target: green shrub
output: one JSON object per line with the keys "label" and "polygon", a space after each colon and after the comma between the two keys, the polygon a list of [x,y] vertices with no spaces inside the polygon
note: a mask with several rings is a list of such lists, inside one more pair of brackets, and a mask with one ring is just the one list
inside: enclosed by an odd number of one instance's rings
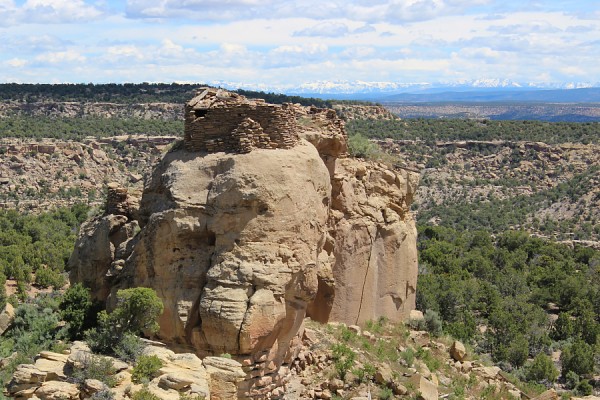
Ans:
{"label": "green shrub", "polygon": [[569,371],[572,371],[580,376],[591,373],[594,368],[594,348],[582,340],[579,340],[563,349],[561,356],[562,372],[563,376],[566,376]]}
{"label": "green shrub", "polygon": [[334,361],[334,366],[339,376],[342,381],[344,379],[346,374],[350,369],[353,366],[356,354],[353,350],[343,343],[341,344],[338,343],[333,346],[332,351],[333,352],[332,356]]}
{"label": "green shrub", "polygon": [[354,157],[366,159],[371,159],[375,158],[380,152],[379,146],[376,144],[371,142],[370,140],[359,133],[357,133],[348,137],[348,149],[350,154]]}
{"label": "green shrub", "polygon": [[128,334],[138,335],[144,332],[155,332],[159,329],[158,322],[158,318],[163,310],[163,305],[161,300],[152,289],[148,288],[139,287],[130,289],[120,290],[117,293],[117,307],[109,314],[105,311],[98,313],[98,327],[90,330],[86,332],[86,340],[93,351],[109,354],[115,353],[115,350]]}
{"label": "green shrub", "polygon": [[555,340],[565,340],[573,336],[575,332],[575,327],[572,318],[571,314],[566,312],[562,312],[558,314],[558,318],[554,324],[553,329],[551,332],[551,337]]}
{"label": "green shrub", "polygon": [[543,353],[539,353],[534,359],[531,365],[526,368],[526,376],[527,380],[531,381],[540,382],[544,381],[553,382],[558,378],[559,372],[555,366],[551,358]]}
{"label": "green shrub", "polygon": [[34,283],[41,288],[45,288],[52,287],[56,290],[60,289],[66,284],[66,280],[62,273],[56,271],[49,268],[41,268],[36,271],[35,279]]}
{"label": "green shrub", "polygon": [[565,383],[565,387],[570,390],[572,390],[576,388],[580,381],[579,375],[573,371],[569,371],[564,377]]}
{"label": "green shrub", "polygon": [[125,333],[122,338],[119,342],[115,347],[114,351],[116,356],[120,359],[126,362],[133,363],[140,357],[144,349],[145,345],[143,341],[137,336],[133,334],[129,333]]}
{"label": "green shrub", "polygon": [[379,318],[378,317],[377,321],[369,320],[367,321],[365,327],[366,325],[367,330],[375,334],[381,334],[385,325],[386,325],[387,321],[388,321],[386,317],[383,316]]}
{"label": "green shrub", "polygon": [[66,333],[60,326],[60,316],[58,312],[58,297],[51,295],[40,295],[31,303],[20,304],[15,311],[15,317],[11,329],[3,335],[8,339],[13,340],[14,346],[12,350],[17,352],[25,356],[32,356],[42,350],[46,350],[51,348],[53,344],[65,337]]}
{"label": "green shrub", "polygon": [[353,373],[357,378],[360,383],[365,383],[373,379],[374,376],[376,372],[376,368],[371,364],[367,363],[362,367],[360,368],[356,368],[352,370]]}
{"label": "green shrub", "polygon": [[140,390],[134,393],[132,397],[132,400],[161,400],[159,397],[150,392],[150,390],[145,386]]}
{"label": "green shrub", "polygon": [[427,310],[424,315],[425,325],[427,331],[436,337],[442,335],[442,320],[437,312],[431,310]]}
{"label": "green shrub", "polygon": [[579,382],[580,383],[576,386],[575,391],[576,393],[581,396],[587,396],[592,395],[593,390],[593,386],[590,384],[588,380],[583,380]]}
{"label": "green shrub", "polygon": [[417,358],[424,362],[427,366],[430,371],[433,372],[439,369],[441,365],[439,360],[434,357],[429,350],[426,349],[422,347],[418,349],[416,354]]}
{"label": "green shrub", "polygon": [[95,317],[89,289],[85,288],[80,282],[67,289],[63,297],[59,306],[62,319],[68,323],[67,329],[71,340],[77,340],[83,338],[83,332],[95,322]]}
{"label": "green shrub", "polygon": [[356,333],[348,328],[347,326],[343,325],[340,328],[340,339],[345,342],[349,342],[353,340],[357,337]]}
{"label": "green shrub", "polygon": [[92,400],[114,400],[115,396],[113,392],[105,389],[98,392],[94,393],[91,397]]}
{"label": "green shrub", "polygon": [[138,359],[136,364],[133,369],[132,374],[132,381],[135,383],[142,383],[147,380],[150,381],[163,365],[162,361],[155,355],[150,356],[146,355],[141,355]]}
{"label": "green shrub", "polygon": [[380,388],[379,395],[379,399],[384,400],[392,399],[393,397],[393,393],[392,389],[387,387],[382,387],[384,388]]}
{"label": "green shrub", "polygon": [[116,370],[113,365],[113,361],[109,358],[90,354],[83,357],[81,361],[82,365],[82,369],[76,370],[73,374],[73,376],[78,383],[82,384],[88,379],[95,379],[101,381],[109,387],[113,387],[118,383],[115,376]]}
{"label": "green shrub", "polygon": [[400,358],[404,360],[406,364],[407,368],[412,366],[414,362],[415,354],[414,350],[412,348],[408,347],[407,349],[400,353]]}
{"label": "green shrub", "polygon": [[507,359],[513,366],[518,367],[523,366],[528,357],[529,351],[529,344],[526,338],[522,335],[518,335],[514,340],[509,346],[507,352]]}
{"label": "green shrub", "polygon": [[117,306],[109,315],[107,321],[117,333],[121,333],[130,332],[134,334],[140,334],[146,331],[153,333],[157,332],[159,328],[158,322],[158,318],[163,311],[163,305],[161,300],[151,288],[138,287],[129,289],[119,290],[117,293]]}

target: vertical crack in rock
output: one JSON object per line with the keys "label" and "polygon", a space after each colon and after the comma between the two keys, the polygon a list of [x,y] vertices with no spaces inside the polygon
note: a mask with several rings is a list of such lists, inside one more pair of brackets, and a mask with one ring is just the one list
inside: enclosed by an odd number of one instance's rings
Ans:
{"label": "vertical crack in rock", "polygon": [[[355,324],[358,324],[359,322],[363,304],[366,285],[371,264],[371,259],[372,257],[374,240],[369,231],[370,247],[368,260],[362,287],[358,313],[356,319]],[[376,229],[375,236],[377,235],[377,231]]]}

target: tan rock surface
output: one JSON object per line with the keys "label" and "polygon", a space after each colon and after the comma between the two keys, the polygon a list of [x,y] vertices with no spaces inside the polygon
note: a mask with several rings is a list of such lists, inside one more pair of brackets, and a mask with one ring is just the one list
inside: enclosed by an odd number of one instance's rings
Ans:
{"label": "tan rock surface", "polygon": [[50,400],[79,399],[79,390],[77,385],[70,383],[66,382],[54,381],[49,381],[43,383],[40,388],[35,391],[35,396],[43,400]]}
{"label": "tan rock surface", "polygon": [[451,357],[456,361],[460,361],[461,362],[465,359],[466,355],[466,350],[462,342],[458,341],[454,341],[452,345],[451,344],[450,353]]}
{"label": "tan rock surface", "polygon": [[[324,296],[315,300],[315,307],[311,307],[309,315],[319,321],[327,320],[356,324],[384,316],[393,321],[398,321],[406,318],[415,305],[415,293],[417,273],[416,226],[409,209],[418,181],[418,175],[404,170],[395,171],[381,165],[353,159],[337,159],[332,184],[333,188],[329,243],[325,245],[333,259],[331,267],[333,280],[329,279],[326,272],[320,282],[320,292]],[[335,282],[335,288],[321,291],[331,281]],[[329,313],[323,310],[329,307]]]}
{"label": "tan rock surface", "polygon": [[160,321],[162,339],[175,342],[183,339],[193,344],[198,350],[215,353],[249,354],[267,348],[283,354],[303,319],[306,303],[313,298],[317,288],[316,268],[327,216],[330,188],[328,174],[315,149],[306,143],[291,150],[256,150],[246,155],[213,154],[200,158],[183,151],[170,153],[156,171],[144,193],[141,208],[148,218],[124,272],[135,286],[148,286],[156,289],[166,307]]}
{"label": "tan rock surface", "polygon": [[1,335],[9,328],[12,323],[14,319],[15,315],[14,307],[9,303],[6,303],[5,307],[4,308],[0,314],[0,335]]}
{"label": "tan rock surface", "polygon": [[542,393],[533,399],[534,400],[556,400],[560,399],[560,395],[553,389],[550,389]]}
{"label": "tan rock surface", "polygon": [[218,357],[206,357],[203,361],[206,367],[207,372],[210,377],[210,394],[212,400],[233,400],[238,398],[237,394],[238,390],[238,383],[244,379],[246,375],[242,369],[242,365],[234,360]]}
{"label": "tan rock surface", "polygon": [[433,383],[422,376],[417,374],[410,378],[410,383],[413,385],[415,392],[419,393],[418,399],[423,400],[438,400],[438,387]]}

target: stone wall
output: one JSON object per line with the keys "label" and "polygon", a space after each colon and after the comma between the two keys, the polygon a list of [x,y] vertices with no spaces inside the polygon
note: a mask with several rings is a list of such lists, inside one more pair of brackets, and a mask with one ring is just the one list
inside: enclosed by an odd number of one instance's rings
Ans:
{"label": "stone wall", "polygon": [[250,100],[234,93],[211,89],[205,89],[202,93],[186,104],[185,111],[185,146],[188,151],[215,153],[213,152],[247,153],[254,148],[276,149],[281,148],[288,149],[294,146],[298,141],[298,129],[293,105],[289,104],[277,105],[265,103],[261,100]]}

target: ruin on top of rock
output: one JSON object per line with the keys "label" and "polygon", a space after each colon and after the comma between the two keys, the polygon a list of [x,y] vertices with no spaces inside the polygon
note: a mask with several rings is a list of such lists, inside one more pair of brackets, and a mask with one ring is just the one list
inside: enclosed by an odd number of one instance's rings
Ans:
{"label": "ruin on top of rock", "polygon": [[185,105],[185,133],[184,137],[186,149],[193,151],[247,153],[254,148],[274,149],[279,148],[292,148],[298,141],[298,132],[294,110],[291,104],[280,105],[267,103],[261,99],[248,99],[236,93],[212,88],[203,88],[200,93]]}

